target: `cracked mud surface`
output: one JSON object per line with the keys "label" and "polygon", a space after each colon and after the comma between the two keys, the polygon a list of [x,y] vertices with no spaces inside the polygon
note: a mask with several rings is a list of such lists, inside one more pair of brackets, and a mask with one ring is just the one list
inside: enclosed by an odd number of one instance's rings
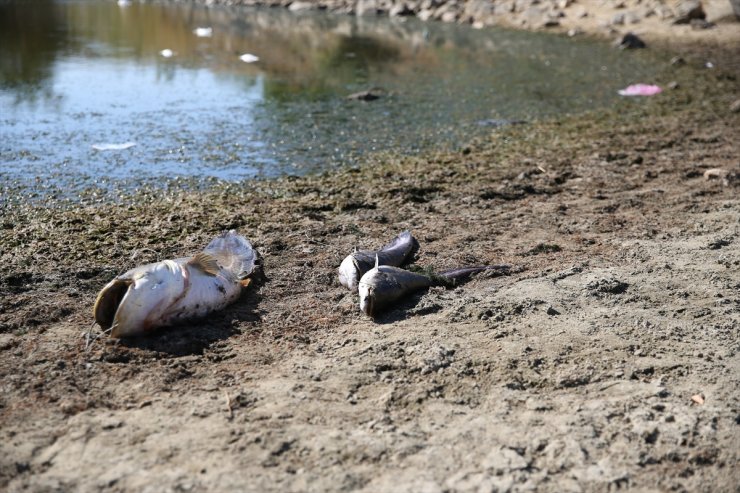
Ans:
{"label": "cracked mud surface", "polygon": [[[438,153],[422,157],[370,156],[366,166],[322,176],[254,183],[205,191],[134,197],[123,204],[51,208],[20,204],[2,209],[0,288],[0,487],[13,491],[397,491],[422,492],[535,491],[734,491],[740,477],[736,466],[740,449],[739,337],[740,300],[740,197],[737,180],[704,180],[704,170],[721,167],[737,174],[740,115],[727,109],[740,95],[735,74],[693,73],[690,68],[672,68],[664,77],[681,81],[680,88],[652,101],[628,101],[614,110],[501,129],[458,154]],[[196,252],[217,232],[234,227],[251,239],[263,257],[265,275],[232,307],[207,319],[136,340],[86,340],[95,294],[113,276],[137,264]],[[467,264],[508,262],[522,270],[505,278],[480,276],[456,289],[435,288],[410,297],[374,322],[359,313],[356,297],[337,285],[335,268],[354,246],[376,248],[403,229],[413,230],[421,245],[415,264],[440,270]]]}

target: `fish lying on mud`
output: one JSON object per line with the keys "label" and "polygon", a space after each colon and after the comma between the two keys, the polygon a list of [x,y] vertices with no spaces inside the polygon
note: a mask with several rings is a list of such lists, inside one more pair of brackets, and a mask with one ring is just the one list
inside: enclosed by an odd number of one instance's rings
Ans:
{"label": "fish lying on mud", "polygon": [[506,275],[510,270],[510,265],[501,265],[466,267],[446,271],[436,275],[430,276],[405,270],[391,266],[378,265],[364,274],[358,284],[358,288],[360,299],[360,310],[373,318],[381,311],[408,294],[435,285],[455,285],[467,279],[474,274],[488,270],[494,270]]}
{"label": "fish lying on mud", "polygon": [[117,338],[137,335],[187,319],[199,317],[220,309],[236,300],[250,281],[246,278],[254,271],[256,254],[249,241],[233,230],[222,234],[210,242],[205,249],[192,257],[180,258],[139,266],[117,277],[105,286],[98,295],[94,307],[95,321],[105,330],[111,330],[111,336]]}
{"label": "fish lying on mud", "polygon": [[404,231],[396,237],[389,243],[377,251],[367,250],[356,251],[345,258],[342,262],[339,268],[339,280],[342,285],[353,291],[357,290],[358,283],[364,274],[376,266],[376,260],[381,265],[399,266],[403,264],[411,254],[417,250],[419,246],[417,240],[413,237],[409,231]]}

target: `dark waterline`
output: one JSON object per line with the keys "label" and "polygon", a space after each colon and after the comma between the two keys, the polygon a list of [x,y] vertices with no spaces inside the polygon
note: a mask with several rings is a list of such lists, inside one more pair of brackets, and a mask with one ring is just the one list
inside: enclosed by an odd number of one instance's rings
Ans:
{"label": "dark waterline", "polygon": [[[93,185],[104,191],[130,190],[143,185],[160,185],[179,178],[206,185],[209,178],[228,181],[320,171],[353,164],[365,153],[387,149],[411,153],[432,147],[454,146],[490,130],[480,121],[508,119],[519,120],[579,111],[614,103],[617,89],[632,82],[649,80],[656,67],[651,54],[622,52],[604,43],[496,29],[478,31],[462,26],[383,19],[371,19],[315,13],[297,14],[278,9],[212,8],[190,5],[134,4],[122,8],[114,2],[17,1],[0,3],[0,188],[29,196],[71,196]],[[373,87],[383,88],[384,96],[373,102],[348,100],[346,95]],[[136,143],[128,149],[98,151],[93,145]],[[197,37],[195,27],[212,27],[212,37]],[[248,52],[261,59],[249,65],[238,58]],[[175,53],[168,59],[160,54],[167,48]]]}

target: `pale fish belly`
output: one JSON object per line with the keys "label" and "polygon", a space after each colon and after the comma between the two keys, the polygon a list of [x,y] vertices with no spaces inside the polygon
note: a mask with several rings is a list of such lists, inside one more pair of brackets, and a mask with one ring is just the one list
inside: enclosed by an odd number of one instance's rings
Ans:
{"label": "pale fish belly", "polygon": [[171,325],[183,320],[202,317],[211,312],[221,309],[235,301],[241,293],[242,288],[241,284],[228,279],[220,273],[214,276],[205,273],[198,269],[193,268],[186,265],[182,265],[183,272],[186,272],[187,281],[182,294],[171,304],[161,318],[161,325]]}

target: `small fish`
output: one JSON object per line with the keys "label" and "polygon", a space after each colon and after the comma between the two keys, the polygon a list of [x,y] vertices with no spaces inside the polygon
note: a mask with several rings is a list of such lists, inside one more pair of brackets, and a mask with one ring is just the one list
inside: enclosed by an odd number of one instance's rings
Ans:
{"label": "small fish", "polygon": [[111,329],[111,336],[118,338],[137,335],[187,319],[199,317],[224,307],[237,299],[249,282],[247,278],[254,270],[256,254],[248,240],[232,230],[213,239],[204,250],[192,257],[167,260],[137,267],[117,277],[105,286],[98,295],[93,309],[95,320],[104,330]]}
{"label": "small fish", "polygon": [[418,247],[418,242],[409,231],[404,231],[378,251],[365,250],[357,251],[346,257],[340,265],[339,270],[339,280],[342,285],[353,291],[357,290],[358,283],[362,276],[376,265],[376,260],[382,265],[400,266]]}
{"label": "small fish", "polygon": [[467,279],[474,274],[487,270],[496,270],[506,274],[511,268],[507,265],[479,266],[455,269],[429,276],[404,270],[397,267],[382,265],[377,265],[372,269],[364,274],[358,284],[361,311],[372,317],[376,316],[379,312],[408,294],[435,285],[455,285]]}

